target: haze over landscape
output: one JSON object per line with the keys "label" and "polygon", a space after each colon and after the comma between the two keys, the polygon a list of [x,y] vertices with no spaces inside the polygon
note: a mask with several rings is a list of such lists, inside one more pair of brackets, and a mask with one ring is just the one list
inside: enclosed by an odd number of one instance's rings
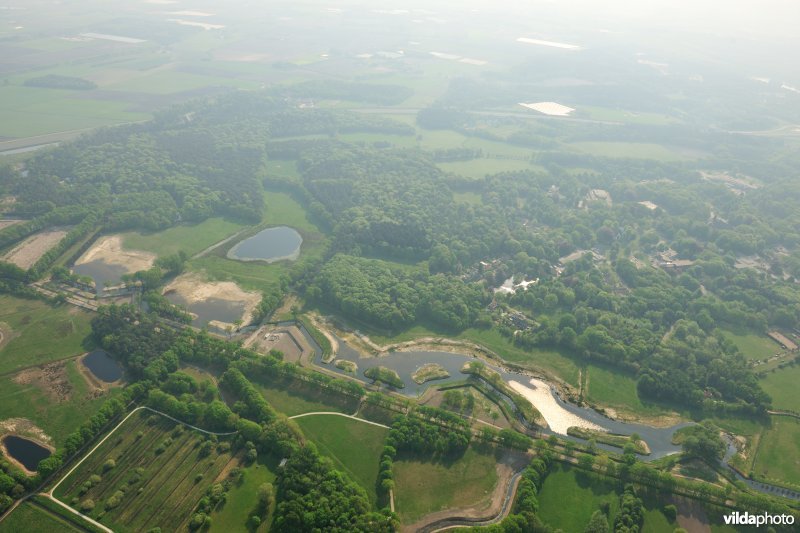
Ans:
{"label": "haze over landscape", "polygon": [[628,532],[794,531],[800,512],[800,170],[800,3],[778,0],[687,1],[360,1],[0,0],[0,531],[349,531]]}

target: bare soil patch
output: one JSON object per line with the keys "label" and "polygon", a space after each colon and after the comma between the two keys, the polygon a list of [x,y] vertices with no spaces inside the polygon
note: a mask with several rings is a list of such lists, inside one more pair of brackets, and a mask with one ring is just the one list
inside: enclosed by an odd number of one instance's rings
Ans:
{"label": "bare soil patch", "polygon": [[5,255],[4,260],[14,264],[20,268],[27,270],[37,262],[41,257],[61,240],[68,232],[68,228],[53,228],[53,229],[40,232],[29,237],[15,247]]}
{"label": "bare soil patch", "polygon": [[163,294],[175,293],[187,302],[187,306],[213,299],[219,300],[242,303],[244,308],[242,321],[245,325],[250,322],[254,311],[262,299],[258,292],[251,292],[241,289],[236,283],[228,281],[218,282],[205,281],[200,275],[193,273],[188,273],[175,278],[170,284],[165,287]]}
{"label": "bare soil patch", "polygon": [[155,254],[148,252],[132,250],[124,250],[121,236],[117,235],[110,235],[98,239],[93,246],[76,261],[75,265],[80,265],[94,261],[101,261],[107,264],[123,266],[131,273],[149,269],[154,263],[156,258]]}
{"label": "bare soil patch", "polygon": [[68,361],[59,361],[49,364],[24,370],[16,374],[13,378],[13,382],[23,385],[33,385],[42,390],[47,396],[51,400],[56,403],[62,403],[70,400],[72,396],[73,388],[66,373],[66,365]]}
{"label": "bare soil patch", "polygon": [[502,510],[504,500],[514,473],[524,468],[530,462],[530,456],[519,452],[505,452],[498,460],[496,467],[498,481],[488,501],[484,500],[481,504],[469,507],[446,510],[429,514],[412,524],[402,526],[401,532],[408,533],[419,531],[429,524],[448,518],[487,519],[495,518]]}
{"label": "bare soil patch", "polygon": [[273,326],[267,325],[258,329],[249,337],[245,341],[243,346],[262,354],[268,354],[270,350],[278,350],[284,354],[284,361],[293,362],[301,362],[302,358],[312,352],[312,349],[300,331],[296,326]]}

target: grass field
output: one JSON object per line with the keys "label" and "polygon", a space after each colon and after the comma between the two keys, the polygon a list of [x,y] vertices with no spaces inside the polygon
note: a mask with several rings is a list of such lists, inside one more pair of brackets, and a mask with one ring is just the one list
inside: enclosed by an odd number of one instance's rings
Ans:
{"label": "grass field", "polygon": [[663,161],[677,161],[697,158],[696,155],[690,154],[687,150],[672,149],[663,145],[651,143],[625,142],[591,142],[576,142],[568,145],[576,150],[598,156],[617,158],[630,158],[651,159]]}
{"label": "grass field", "polygon": [[[228,496],[224,505],[212,514],[212,525],[209,531],[213,533],[242,532],[250,531],[246,523],[248,519],[258,509],[258,487],[264,483],[274,484],[276,476],[275,472],[277,468],[274,460],[266,461],[259,459],[255,464],[243,469],[244,479],[242,483],[235,486],[228,492]],[[270,511],[270,515],[263,519],[258,531],[268,531],[272,516]]]}
{"label": "grass field", "polygon": [[608,406],[620,411],[625,411],[635,414],[651,416],[656,416],[667,413],[663,408],[650,404],[644,404],[639,397],[636,387],[636,382],[632,377],[594,365],[589,365],[585,368],[587,385],[586,390],[586,398],[590,401],[599,404],[604,407]]}
{"label": "grass field", "polygon": [[158,232],[145,234],[132,232],[122,234],[124,248],[151,252],[161,257],[174,254],[181,250],[191,256],[226,238],[240,230],[243,226],[237,223],[220,218],[210,218],[198,224],[192,225],[180,225]]}
{"label": "grass field", "polygon": [[65,532],[83,532],[84,530],[77,527],[70,522],[33,503],[26,501],[18,507],[6,518],[0,524],[0,530],[11,532],[40,533]]}
{"label": "grass field", "polygon": [[771,426],[761,437],[753,470],[759,478],[771,479],[800,486],[800,421],[791,417],[779,416],[771,416]]}
{"label": "grass field", "polygon": [[358,405],[358,399],[342,396],[332,397],[331,393],[321,389],[310,387],[302,383],[290,382],[280,382],[268,385],[256,384],[261,393],[276,410],[289,416],[311,412],[331,411],[352,414]]}
{"label": "grass field", "polygon": [[[544,523],[564,531],[584,531],[593,512],[606,502],[609,506],[609,524],[613,525],[613,519],[619,507],[621,489],[616,481],[587,475],[587,473],[569,465],[557,464],[548,475],[539,494],[540,511],[539,515]],[[645,518],[642,531],[657,533],[671,533],[678,525],[669,522],[661,510],[663,503],[644,494],[640,490],[638,495],[643,501],[645,508]]]}
{"label": "grass field", "polygon": [[398,457],[393,468],[396,486],[394,493],[396,508],[403,523],[411,523],[430,513],[453,508],[462,508],[480,504],[485,501],[497,483],[496,460],[493,453],[479,451],[474,447],[469,447],[463,456],[452,463],[432,462],[425,460]]}
{"label": "grass field", "polygon": [[750,360],[758,360],[765,359],[773,355],[782,351],[781,347],[768,337],[756,333],[745,331],[720,330],[723,336],[734,343],[745,357]]}
{"label": "grass field", "polygon": [[9,85],[0,88],[0,137],[26,137],[64,131],[105,126],[126,122],[141,120],[148,118],[146,114],[126,111],[128,104],[124,102],[94,100],[74,97],[69,91],[53,89]]}
{"label": "grass field", "polygon": [[523,160],[481,158],[467,161],[461,161],[437,163],[437,166],[446,172],[451,172],[463,176],[475,179],[481,179],[488,175],[509,171],[534,170],[543,170],[543,168]]}
{"label": "grass field", "polygon": [[312,415],[295,420],[309,439],[315,443],[320,453],[332,459],[337,468],[345,472],[355,481],[365,489],[373,505],[377,500],[376,488],[381,452],[389,430],[369,424],[340,416]]}
{"label": "grass field", "polygon": [[91,314],[74,307],[66,305],[55,307],[38,300],[28,300],[0,294],[0,331],[8,340],[3,339],[0,350],[0,375],[17,369],[49,362],[85,352],[94,347],[89,340]]}
{"label": "grass field", "polygon": [[[53,394],[52,384],[46,381],[23,384],[15,381],[15,375],[11,375],[0,377],[0,420],[11,418],[25,418],[30,420],[54,440],[56,445],[61,445],[66,437],[97,411],[104,401],[108,398],[107,394],[96,397],[87,383],[77,369],[78,362],[74,360],[66,363],[58,381],[64,380],[69,389],[67,397]],[[116,394],[119,389],[111,389],[110,394]],[[65,389],[59,388],[59,392]]]}
{"label": "grass field", "polygon": [[[94,501],[94,508],[87,514],[107,526],[120,531],[148,530],[157,526],[172,532],[185,528],[186,521],[209,486],[224,475],[227,468],[238,464],[238,460],[217,446],[212,448],[207,456],[202,456],[200,444],[207,439],[205,435],[156,414],[142,411],[135,414],[79,466],[58,488],[55,495],[62,501],[79,509],[88,500]],[[109,468],[107,461],[114,459],[115,465]],[[89,480],[93,476],[101,477],[93,483]]]}
{"label": "grass field", "polygon": [[800,411],[800,395],[797,394],[797,384],[800,383],[800,365],[794,365],[781,369],[777,369],[773,372],[769,372],[760,382],[761,387],[772,397],[774,408],[796,411]]}

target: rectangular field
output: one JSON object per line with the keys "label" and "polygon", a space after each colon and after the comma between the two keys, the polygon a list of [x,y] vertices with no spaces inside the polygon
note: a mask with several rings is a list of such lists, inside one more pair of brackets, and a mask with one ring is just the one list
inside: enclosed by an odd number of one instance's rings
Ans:
{"label": "rectangular field", "polygon": [[144,409],[134,414],[56,488],[56,497],[112,529],[122,531],[145,531],[158,527],[166,531],[184,530],[191,514],[209,486],[223,479],[229,469],[239,464],[239,460],[222,447],[228,443],[221,437],[219,444],[205,445],[210,449],[203,452],[203,444],[209,436]]}
{"label": "rectangular field", "polygon": [[800,411],[800,397],[797,393],[797,385],[800,381],[800,365],[795,364],[768,372],[765,378],[760,381],[760,384],[766,393],[770,395],[773,401],[773,408],[795,411]]}
{"label": "rectangular field", "polygon": [[63,229],[54,229],[37,233],[29,237],[9,251],[2,260],[12,263],[21,268],[26,270],[33,266],[44,254],[57,244],[68,232]]}
{"label": "rectangular field", "polygon": [[[85,531],[74,524],[27,500],[14,510],[0,525],[0,530],[14,532],[60,532],[67,533],[76,532],[80,533]],[[77,516],[75,520],[81,520]]]}
{"label": "rectangular field", "polygon": [[771,416],[771,426],[761,437],[753,469],[756,475],[769,479],[800,486],[800,466],[797,459],[800,455],[800,420],[784,416]]}
{"label": "rectangular field", "polygon": [[750,360],[762,360],[782,351],[781,347],[770,338],[759,334],[747,331],[739,331],[721,330],[723,336],[734,343],[745,357]]}

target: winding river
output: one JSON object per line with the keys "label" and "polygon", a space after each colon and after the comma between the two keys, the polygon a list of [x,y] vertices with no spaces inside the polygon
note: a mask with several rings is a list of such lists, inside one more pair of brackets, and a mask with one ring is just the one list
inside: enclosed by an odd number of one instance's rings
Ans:
{"label": "winding river", "polygon": [[[500,374],[510,387],[527,397],[547,421],[549,428],[543,430],[543,434],[555,434],[580,442],[584,440],[566,435],[567,427],[574,426],[603,430],[618,434],[628,435],[636,433],[647,443],[651,451],[647,459],[655,459],[680,452],[680,446],[672,444],[671,440],[675,431],[690,424],[685,423],[663,428],[612,420],[589,408],[581,407],[565,402],[546,381],[490,364],[486,365]],[[411,351],[395,352],[377,357],[364,357],[344,340],[337,337],[339,349],[335,359],[351,361],[358,367],[354,377],[366,384],[373,382],[363,374],[369,368],[380,366],[394,370],[405,383],[405,387],[395,391],[406,396],[417,397],[429,387],[466,380],[467,375],[460,372],[465,363],[477,359],[467,355],[449,352],[431,351]],[[435,363],[445,368],[451,377],[421,384],[416,383],[410,378],[418,368],[429,363]],[[332,364],[325,364],[315,358],[314,365],[336,374],[354,376]],[[323,351],[303,327],[303,333],[319,355]],[[618,448],[598,444],[599,448],[619,452]]]}

